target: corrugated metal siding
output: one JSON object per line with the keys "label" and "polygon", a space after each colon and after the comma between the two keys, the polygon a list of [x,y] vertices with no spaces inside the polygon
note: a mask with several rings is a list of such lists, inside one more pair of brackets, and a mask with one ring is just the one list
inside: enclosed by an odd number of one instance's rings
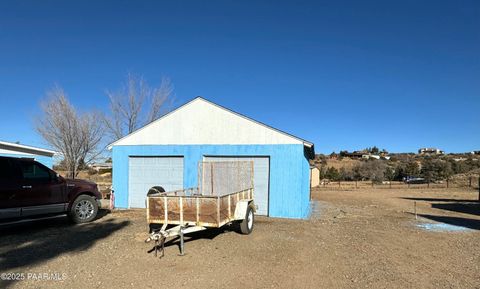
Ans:
{"label": "corrugated metal siding", "polygon": [[146,194],[151,187],[156,186],[161,186],[167,191],[178,190],[183,188],[183,157],[129,157],[128,192],[128,203],[130,208],[145,208],[145,202]]}
{"label": "corrugated metal siding", "polygon": [[255,203],[258,207],[256,214],[261,215],[268,215],[268,209],[269,187],[269,157],[218,157],[211,156],[203,158],[206,161],[254,161],[254,197]]}
{"label": "corrugated metal siding", "polygon": [[184,156],[184,172],[183,187],[197,187],[198,169],[198,162],[202,160],[204,156],[222,155],[227,156],[270,156],[270,188],[268,214],[272,217],[305,218],[309,215],[310,172],[308,160],[304,157],[304,148],[302,144],[285,145],[147,145],[113,146],[113,183],[116,194],[115,205],[120,208],[128,208],[128,162],[129,156],[149,156],[153,155],[164,156],[180,155]]}

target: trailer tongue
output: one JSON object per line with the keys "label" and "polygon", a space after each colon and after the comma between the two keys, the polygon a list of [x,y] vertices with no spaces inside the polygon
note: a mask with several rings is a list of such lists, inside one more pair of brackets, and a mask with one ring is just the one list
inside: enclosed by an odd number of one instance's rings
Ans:
{"label": "trailer tongue", "polygon": [[199,163],[199,188],[192,188],[176,191],[166,192],[160,187],[151,188],[147,197],[147,221],[150,227],[156,224],[162,224],[161,229],[151,229],[150,235],[144,242],[155,242],[154,252],[156,257],[159,249],[164,257],[164,245],[167,238],[180,237],[180,255],[184,255],[184,235],[210,228],[218,228],[231,223],[239,223],[240,233],[249,235],[253,230],[255,206],[253,192],[253,162],[203,162]]}

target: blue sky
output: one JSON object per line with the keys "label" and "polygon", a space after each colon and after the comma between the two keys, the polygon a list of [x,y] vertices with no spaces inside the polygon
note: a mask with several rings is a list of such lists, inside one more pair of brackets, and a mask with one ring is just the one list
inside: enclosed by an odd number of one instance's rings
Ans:
{"label": "blue sky", "polygon": [[375,145],[393,152],[416,151],[419,147],[434,146],[450,152],[460,152],[480,149],[480,1],[77,1],[1,1],[0,9],[0,139],[42,146],[46,145],[34,131],[34,117],[40,113],[38,105],[47,90],[57,83],[65,89],[74,105],[81,110],[106,110],[108,104],[104,91],[118,89],[128,72],[142,75],[152,84],[158,84],[162,76],[169,76],[175,85],[176,105],[181,104],[199,95],[246,115],[315,143],[317,152],[329,153],[333,151],[360,149]]}

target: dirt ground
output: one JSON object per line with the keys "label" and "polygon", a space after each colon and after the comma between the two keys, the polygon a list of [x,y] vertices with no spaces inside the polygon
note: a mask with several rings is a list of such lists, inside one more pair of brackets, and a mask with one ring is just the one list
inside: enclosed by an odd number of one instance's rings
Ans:
{"label": "dirt ground", "polygon": [[[178,256],[177,240],[168,244],[164,259],[155,258],[148,250],[154,245],[144,243],[147,227],[143,211],[126,211],[104,212],[98,220],[89,224],[72,226],[63,218],[39,221],[14,226],[0,227],[0,273],[18,273],[26,280],[12,281],[0,281],[0,288],[184,288],[442,288],[480,288],[480,205],[476,201],[478,193],[472,190],[378,190],[329,191],[315,190],[312,194],[314,201],[312,217],[308,220],[292,220],[257,217],[254,232],[249,236],[240,235],[228,227],[223,230],[210,230],[195,234],[186,242],[186,256]],[[429,230],[416,226],[429,223],[457,225],[452,232]],[[413,215],[415,201],[417,205],[418,219]]]}

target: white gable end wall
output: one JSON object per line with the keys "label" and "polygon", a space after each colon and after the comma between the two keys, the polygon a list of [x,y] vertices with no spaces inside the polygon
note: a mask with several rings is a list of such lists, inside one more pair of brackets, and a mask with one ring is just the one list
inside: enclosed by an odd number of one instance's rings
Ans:
{"label": "white gable end wall", "polygon": [[301,140],[258,123],[210,103],[200,98],[198,98],[154,122],[142,128],[113,144],[114,145],[167,145],[176,144],[180,145],[199,144],[304,144]]}

